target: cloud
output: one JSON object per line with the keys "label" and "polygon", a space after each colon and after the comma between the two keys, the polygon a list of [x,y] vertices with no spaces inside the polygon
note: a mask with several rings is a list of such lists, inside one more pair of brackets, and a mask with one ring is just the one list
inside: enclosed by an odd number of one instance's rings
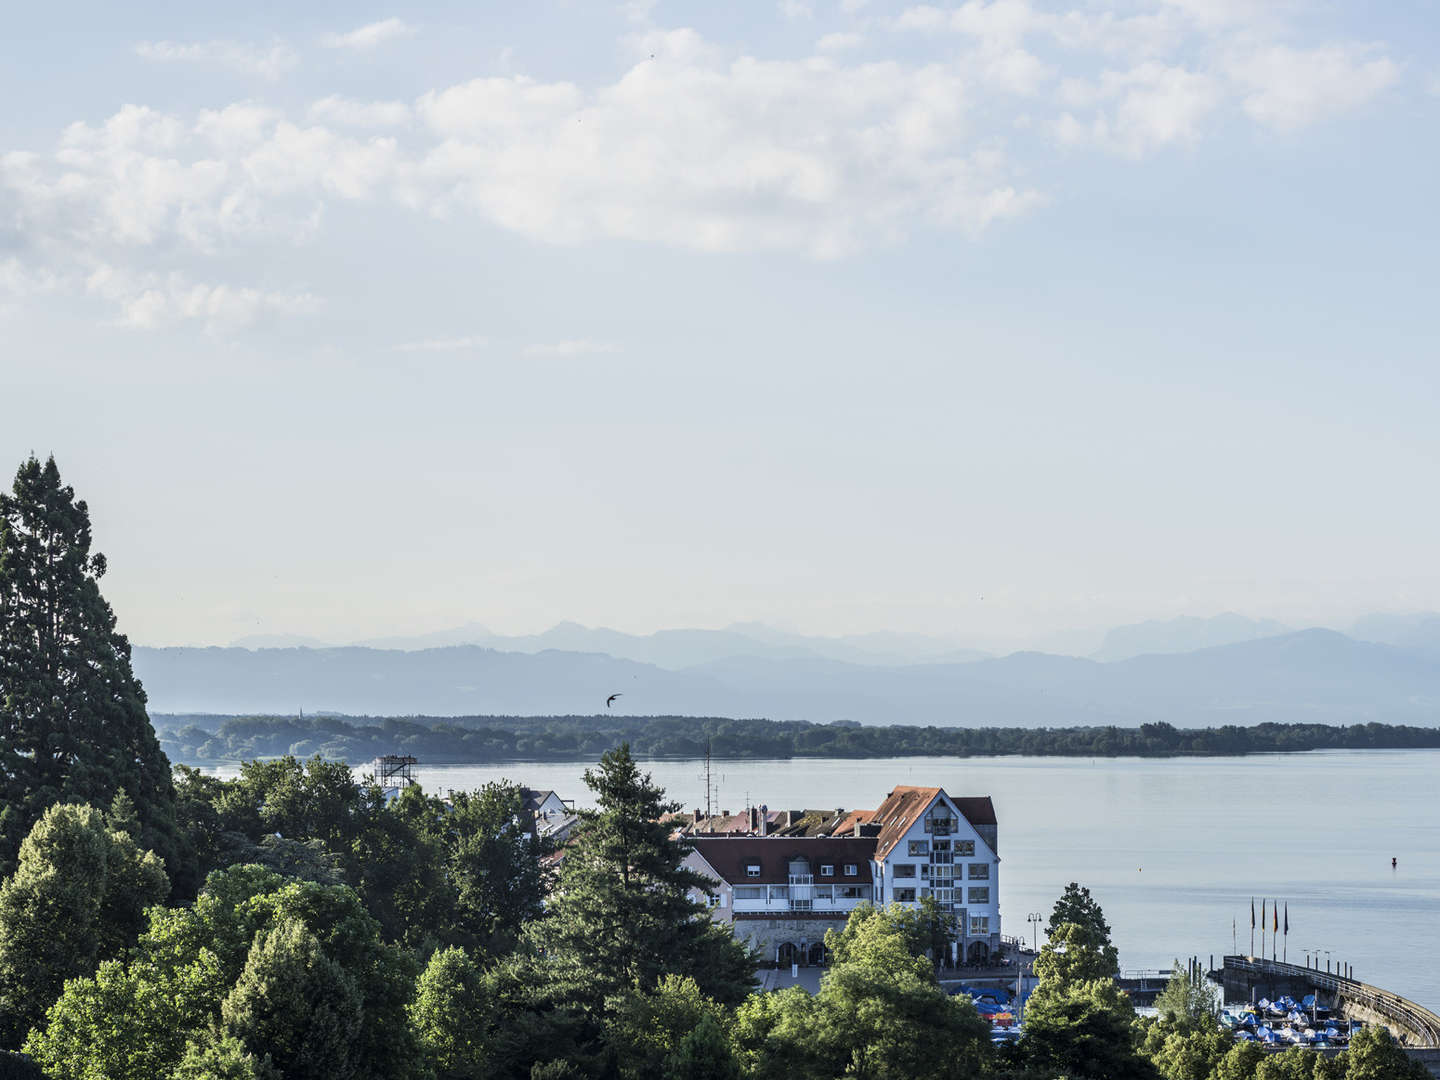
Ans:
{"label": "cloud", "polygon": [[574,356],[616,353],[621,351],[618,345],[611,343],[583,340],[568,340],[551,343],[530,344],[523,349],[527,355],[569,357]]}
{"label": "cloud", "polygon": [[1195,142],[1202,135],[1202,123],[1217,107],[1222,99],[1222,87],[1216,77],[1182,68],[1149,61],[1125,72],[1106,71],[1095,81],[1067,80],[1060,89],[1061,101],[1078,109],[1094,108],[1093,116],[1087,124],[1068,112],[1062,114],[1057,129],[1061,141],[1069,143],[1092,142],[1133,158],[1169,144]]}
{"label": "cloud", "polygon": [[851,32],[837,32],[824,35],[816,42],[816,51],[821,52],[840,52],[856,48],[863,44],[864,38],[862,34]]}
{"label": "cloud", "polygon": [[400,18],[393,17],[365,25],[345,33],[332,33],[324,35],[321,40],[324,46],[330,48],[342,48],[357,51],[370,51],[389,41],[415,35],[415,29]]}
{"label": "cloud", "polygon": [[814,18],[814,11],[812,5],[806,0],[779,0],[779,10],[782,16],[788,20],[795,21]]}
{"label": "cloud", "polygon": [[313,312],[321,305],[319,299],[310,293],[290,293],[229,285],[196,282],[179,273],[141,274],[108,265],[95,267],[85,281],[85,292],[111,302],[118,311],[117,325],[138,329],[155,329],[187,322],[198,323],[210,334],[219,336],[249,327],[271,314],[298,315]]}
{"label": "cloud", "polygon": [[258,46],[235,41],[215,40],[206,42],[186,43],[167,41],[144,41],[136,44],[134,50],[137,55],[152,62],[169,63],[177,62],[216,66],[240,73],[274,81],[298,65],[299,57],[291,47],[280,41],[267,46]]}
{"label": "cloud", "polygon": [[1373,47],[1333,46],[1305,50],[1276,45],[1234,58],[1228,67],[1232,76],[1247,91],[1242,104],[1246,113],[1259,123],[1278,131],[1287,132],[1303,128],[1331,114],[1363,104],[1399,82],[1400,66]]}
{"label": "cloud", "polygon": [[396,351],[407,352],[440,352],[461,351],[482,348],[488,345],[488,339],[481,336],[463,336],[454,338],[438,339],[430,339],[400,344],[395,347]]}
{"label": "cloud", "polygon": [[408,125],[412,115],[410,107],[406,103],[393,101],[361,102],[335,95],[331,95],[313,103],[307,112],[311,120],[333,123],[348,127],[367,128],[399,127]]}

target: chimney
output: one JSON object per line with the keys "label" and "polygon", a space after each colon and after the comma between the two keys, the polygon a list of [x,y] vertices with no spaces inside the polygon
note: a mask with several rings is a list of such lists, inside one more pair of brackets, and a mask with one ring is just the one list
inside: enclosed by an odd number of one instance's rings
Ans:
{"label": "chimney", "polygon": [[760,820],[760,835],[763,837],[768,836],[768,807],[763,803],[759,808]]}

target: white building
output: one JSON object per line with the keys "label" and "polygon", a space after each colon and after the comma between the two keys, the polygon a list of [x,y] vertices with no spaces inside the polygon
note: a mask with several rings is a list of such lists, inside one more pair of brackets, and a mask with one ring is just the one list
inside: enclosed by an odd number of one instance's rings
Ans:
{"label": "white building", "polygon": [[917,904],[928,895],[955,915],[959,932],[954,954],[971,963],[982,962],[998,951],[1000,943],[998,828],[990,797],[954,799],[938,787],[896,786],[867,823],[879,828],[873,861],[876,903]]}
{"label": "white building", "polygon": [[774,962],[824,963],[823,939],[826,928],[840,928],[852,909],[863,901],[916,907],[927,895],[955,916],[957,936],[951,947],[951,962],[983,963],[998,952],[1001,940],[996,817],[989,797],[953,799],[939,787],[896,787],[875,811],[855,811],[838,819],[834,836],[696,836],[688,839],[693,848],[684,865],[716,882],[710,902],[713,918],[731,925],[734,933]]}

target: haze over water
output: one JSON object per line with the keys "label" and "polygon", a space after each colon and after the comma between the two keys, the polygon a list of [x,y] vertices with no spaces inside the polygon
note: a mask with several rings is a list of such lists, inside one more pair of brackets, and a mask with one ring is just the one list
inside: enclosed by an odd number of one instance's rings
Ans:
{"label": "haze over water", "polygon": [[[1290,903],[1289,959],[1303,964],[1306,950],[1331,950],[1331,960],[1353,963],[1356,977],[1440,1009],[1440,826],[1435,787],[1440,751],[1364,751],[1199,759],[909,758],[873,760],[800,759],[714,762],[720,809],[738,810],[749,800],[775,808],[874,807],[896,783],[938,785],[957,795],[992,795],[1000,824],[1000,884],[1004,932],[1029,937],[1028,912],[1047,913],[1066,881],[1077,880],[1093,889],[1111,923],[1124,969],[1168,967],[1175,957],[1221,955],[1232,950],[1232,919],[1241,952],[1249,952],[1249,902],[1264,897]],[[420,767],[419,779],[431,791],[472,788],[502,776],[588,805],[581,774],[592,762]],[[702,761],[646,762],[655,779],[688,808],[703,803]]]}

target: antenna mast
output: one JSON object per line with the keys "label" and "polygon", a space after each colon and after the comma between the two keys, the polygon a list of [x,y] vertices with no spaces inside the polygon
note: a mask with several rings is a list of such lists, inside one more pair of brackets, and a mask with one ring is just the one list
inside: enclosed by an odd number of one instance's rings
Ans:
{"label": "antenna mast", "polygon": [[704,775],[705,787],[705,811],[707,820],[713,817],[714,788],[711,764],[711,741],[707,739],[705,751],[705,771]]}

